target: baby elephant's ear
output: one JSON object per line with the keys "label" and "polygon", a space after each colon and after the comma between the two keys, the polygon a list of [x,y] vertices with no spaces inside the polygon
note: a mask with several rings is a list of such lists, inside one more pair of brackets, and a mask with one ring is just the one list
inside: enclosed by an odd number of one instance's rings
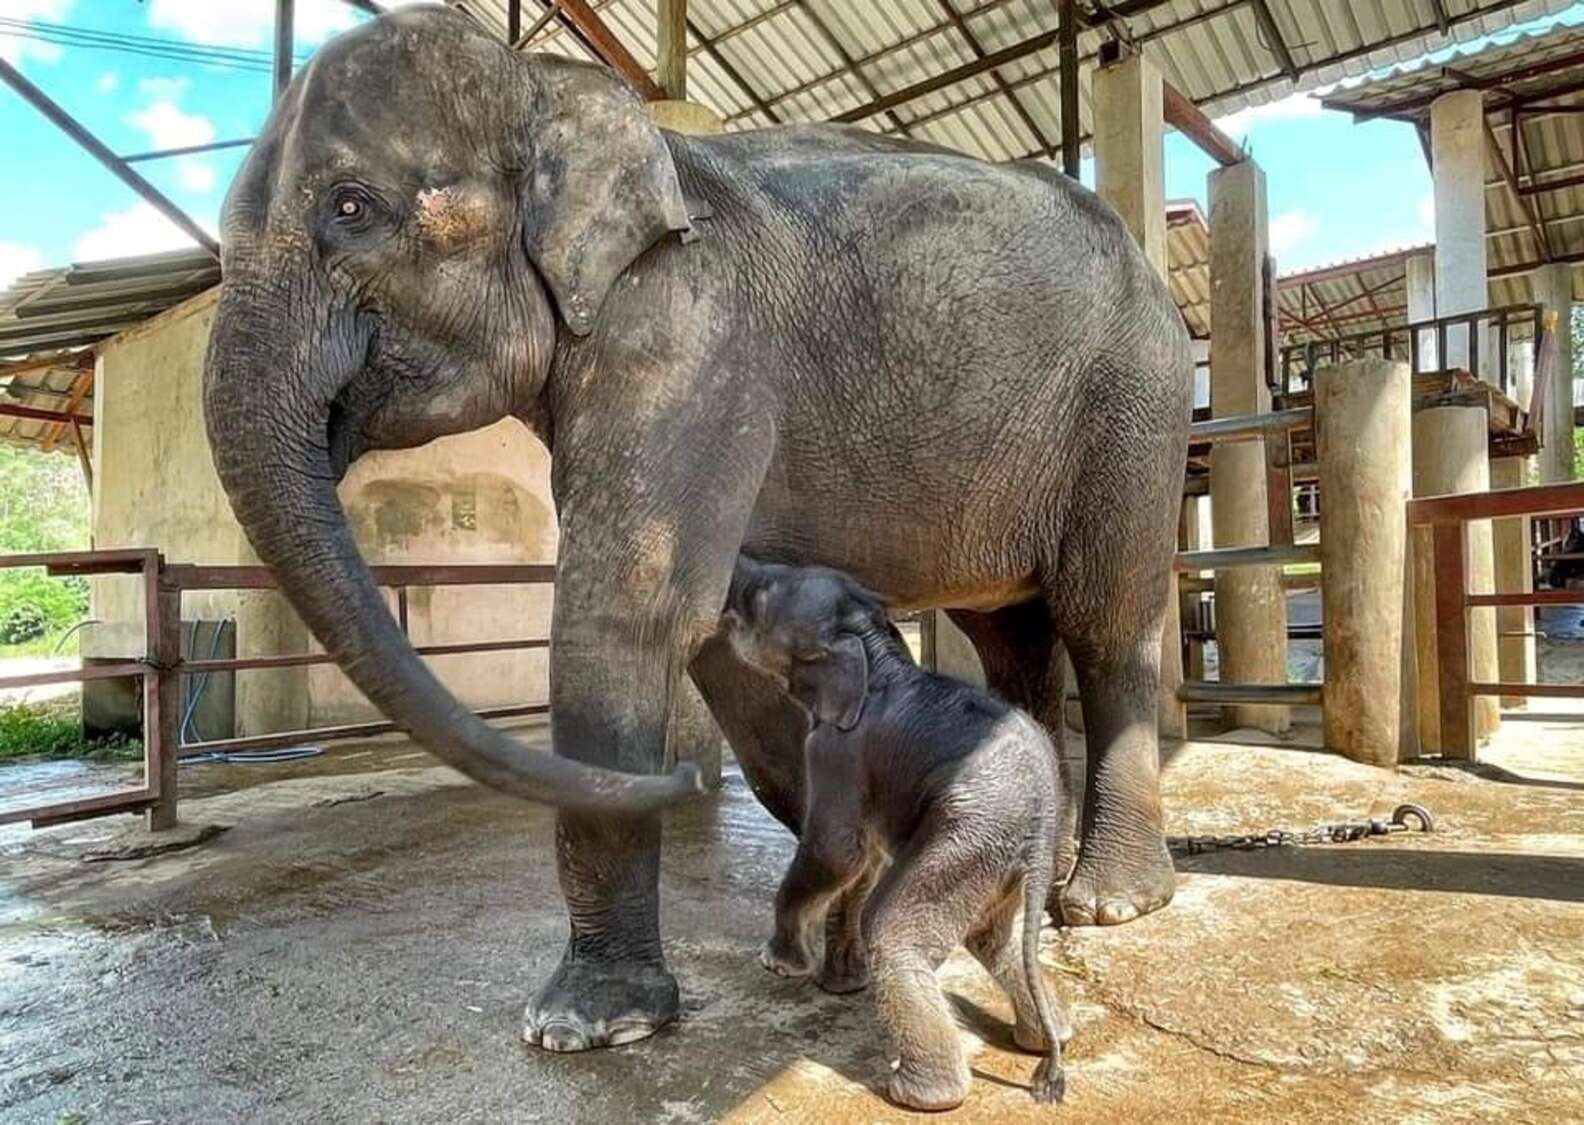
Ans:
{"label": "baby elephant's ear", "polygon": [[857,726],[861,718],[867,694],[868,680],[867,657],[861,640],[856,636],[844,635],[830,646],[828,654],[820,660],[806,666],[804,670],[813,699],[813,710],[819,721],[834,724],[839,730],[850,731]]}

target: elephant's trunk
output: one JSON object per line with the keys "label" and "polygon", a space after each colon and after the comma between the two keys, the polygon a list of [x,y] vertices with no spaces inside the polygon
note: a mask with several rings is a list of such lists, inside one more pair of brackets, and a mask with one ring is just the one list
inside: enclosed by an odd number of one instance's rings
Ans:
{"label": "elephant's trunk", "polygon": [[443,761],[483,784],[524,798],[579,812],[650,812],[699,790],[696,771],[686,766],[668,777],[644,777],[599,769],[517,745],[469,711],[431,673],[399,630],[355,544],[336,490],[337,473],[329,423],[336,394],[364,364],[370,338],[350,314],[319,313],[307,333],[290,331],[279,311],[281,294],[227,279],[205,363],[205,410],[212,455],[235,513],[248,538],[294,608],[359,689],[389,717]]}

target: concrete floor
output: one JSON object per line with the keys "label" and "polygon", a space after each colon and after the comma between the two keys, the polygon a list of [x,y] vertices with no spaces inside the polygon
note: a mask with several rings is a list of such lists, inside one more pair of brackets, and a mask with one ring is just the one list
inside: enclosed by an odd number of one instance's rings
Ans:
{"label": "concrete floor", "polygon": [[[0,831],[0,1119],[8,1121],[873,1121],[906,1119],[876,1094],[885,1071],[867,998],[836,998],[768,975],[756,964],[774,887],[793,844],[731,773],[723,792],[669,817],[662,920],[684,995],[684,1019],[648,1043],[576,1056],[550,1056],[521,1046],[517,1022],[528,991],[556,962],[565,929],[554,877],[551,815],[482,790],[389,739],[287,767],[186,767],[185,821],[231,828],[195,849],[131,862],[83,862],[130,821]],[[1513,721],[1479,773],[1427,765],[1392,775],[1299,749],[1191,742],[1175,750],[1165,776],[1171,832],[1244,831],[1387,812],[1401,800],[1422,801],[1442,820],[1442,832],[1339,847],[1208,855],[1182,861],[1179,897],[1166,911],[1122,928],[1045,934],[1044,961],[1075,1014],[1066,1118],[1090,1121],[1328,1121],[1369,1116],[1387,1121],[1584,1120],[1584,728]],[[962,1120],[1043,1119],[1024,1091],[1035,1060],[1010,1048],[1007,1006],[964,953],[945,967],[978,1077]]]}

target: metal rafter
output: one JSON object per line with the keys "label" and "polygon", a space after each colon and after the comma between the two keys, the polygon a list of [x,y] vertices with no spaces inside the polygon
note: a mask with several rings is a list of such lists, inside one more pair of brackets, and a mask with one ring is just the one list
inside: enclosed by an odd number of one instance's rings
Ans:
{"label": "metal rafter", "polygon": [[273,98],[278,100],[290,82],[293,64],[294,14],[294,0],[275,0],[275,17],[272,65],[273,75]]}
{"label": "metal rafter", "polygon": [[1269,40],[1265,45],[1275,56],[1284,74],[1295,83],[1299,80],[1301,72],[1284,39],[1266,0],[1251,0],[1256,19],[1263,36]]}
{"label": "metal rafter", "polygon": [[1076,180],[1080,175],[1081,160],[1078,75],[1079,67],[1077,44],[1078,25],[1076,0],[1061,0],[1058,32],[1059,82],[1059,98],[1061,121],[1061,152],[1063,172],[1068,176]]}
{"label": "metal rafter", "polygon": [[586,0],[560,0],[557,6],[558,18],[577,32],[592,49],[594,53],[621,76],[647,101],[662,100],[665,96],[664,92],[599,15],[592,8]]}
{"label": "metal rafter", "polygon": [[681,101],[687,99],[687,0],[657,0],[657,73],[658,83],[669,99]]}
{"label": "metal rafter", "polygon": [[1542,262],[1550,262],[1553,253],[1548,234],[1534,204],[1521,190],[1513,165],[1507,159],[1487,118],[1481,118],[1491,158],[1500,172],[1510,193],[1527,220]]}
{"label": "metal rafter", "polygon": [[[1053,155],[1056,149],[1017,93],[1011,89],[1004,76],[997,72],[992,72],[991,79],[1007,96],[1016,113],[1046,156]],[[983,58],[987,53],[963,14],[958,11],[953,0],[937,0],[947,17],[963,38],[976,58]]]}
{"label": "metal rafter", "polygon": [[[843,62],[847,72],[854,77],[873,99],[882,99],[879,90],[813,7],[805,0],[797,0],[797,7],[810,21],[817,31]],[[883,111],[896,129],[906,136],[912,136],[909,127],[890,109]]]}
{"label": "metal rafter", "polygon": [[701,43],[698,49],[708,54],[722,72],[773,125],[781,123],[782,117],[767,100],[752,87],[736,67],[722,54],[713,41],[706,39],[701,33],[693,21],[688,19],[688,31]]}
{"label": "metal rafter", "polygon": [[105,145],[80,123],[5,60],[0,59],[0,79],[5,82],[152,206],[196,242],[218,262],[220,256],[219,244],[178,206]]}

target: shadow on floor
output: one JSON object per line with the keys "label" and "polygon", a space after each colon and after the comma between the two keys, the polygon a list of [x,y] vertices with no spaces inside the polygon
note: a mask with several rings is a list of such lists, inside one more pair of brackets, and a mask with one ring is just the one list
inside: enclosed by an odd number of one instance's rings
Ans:
{"label": "shadow on floor", "polygon": [[1289,848],[1254,852],[1222,851],[1179,860],[1179,871],[1307,882],[1318,884],[1504,896],[1584,903],[1584,858],[1504,853],[1403,850],[1372,850],[1343,847]]}
{"label": "shadow on floor", "polygon": [[[1530,777],[1519,774],[1491,763],[1462,761],[1438,758],[1415,758],[1405,760],[1401,763],[1403,767],[1432,767],[1443,770],[1453,770],[1469,774],[1482,780],[1515,785],[1584,791],[1584,783],[1552,778]],[[1510,721],[1513,716],[1504,716],[1504,721]]]}

